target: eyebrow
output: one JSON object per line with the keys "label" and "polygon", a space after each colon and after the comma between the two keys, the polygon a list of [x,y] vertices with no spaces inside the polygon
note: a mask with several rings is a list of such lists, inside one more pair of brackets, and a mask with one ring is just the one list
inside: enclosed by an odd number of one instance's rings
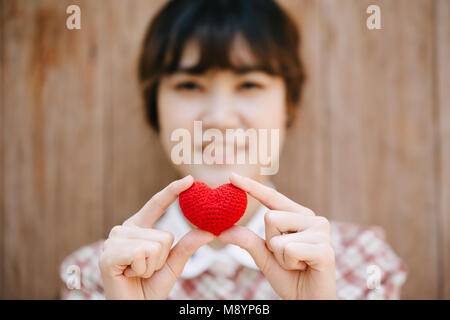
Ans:
{"label": "eyebrow", "polygon": [[[225,68],[226,70],[230,70],[235,73],[240,75],[253,72],[262,72],[270,74],[274,74],[273,70],[269,69],[268,67],[258,66],[236,66],[238,67]],[[194,67],[179,67],[174,70],[173,73],[180,73],[194,75],[200,75],[206,73],[208,70],[213,68],[214,67],[208,68],[207,68],[196,66],[192,66]]]}

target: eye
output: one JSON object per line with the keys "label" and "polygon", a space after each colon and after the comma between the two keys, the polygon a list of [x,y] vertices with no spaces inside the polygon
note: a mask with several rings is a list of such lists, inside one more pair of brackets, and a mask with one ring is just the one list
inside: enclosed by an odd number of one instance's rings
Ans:
{"label": "eye", "polygon": [[193,81],[184,81],[179,83],[178,83],[175,88],[178,90],[189,91],[201,90],[202,88],[197,82]]}
{"label": "eye", "polygon": [[239,85],[239,89],[242,90],[260,89],[264,87],[260,84],[255,82],[247,81],[245,82],[244,82]]}

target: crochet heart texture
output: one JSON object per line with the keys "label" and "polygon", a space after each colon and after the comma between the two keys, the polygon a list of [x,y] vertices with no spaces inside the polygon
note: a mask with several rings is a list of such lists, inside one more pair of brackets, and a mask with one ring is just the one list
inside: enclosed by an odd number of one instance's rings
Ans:
{"label": "crochet heart texture", "polygon": [[247,206],[247,197],[246,192],[238,188],[231,184],[225,184],[215,189],[211,189],[209,186],[202,182],[195,181],[191,187],[183,192],[179,196],[179,205],[184,215],[191,223],[199,228],[210,232],[217,236],[222,232],[237,223],[243,215]]}

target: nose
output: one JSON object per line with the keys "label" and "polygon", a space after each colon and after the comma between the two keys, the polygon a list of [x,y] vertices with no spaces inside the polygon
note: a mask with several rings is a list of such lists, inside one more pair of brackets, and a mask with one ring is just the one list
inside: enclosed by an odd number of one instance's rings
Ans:
{"label": "nose", "polygon": [[203,126],[205,128],[215,128],[220,130],[224,130],[230,128],[239,128],[240,122],[239,113],[235,106],[232,92],[223,87],[219,87],[212,91],[211,91],[209,99],[208,104],[202,118]]}

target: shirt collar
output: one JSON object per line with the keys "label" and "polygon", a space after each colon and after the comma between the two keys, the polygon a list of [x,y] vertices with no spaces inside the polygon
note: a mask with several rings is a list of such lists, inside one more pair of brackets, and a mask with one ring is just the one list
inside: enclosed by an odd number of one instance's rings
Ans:
{"label": "shirt collar", "polygon": [[[229,258],[232,258],[233,262],[257,270],[259,270],[250,254],[245,250],[237,246],[228,244],[222,249],[217,250],[213,249],[207,245],[200,247],[190,258],[186,264],[180,277],[183,278],[193,278],[199,275],[208,269],[215,263],[220,264],[220,261],[224,261],[231,262]],[[171,204],[164,215],[155,223],[155,227],[163,231],[171,232],[174,236],[174,245],[188,232],[192,229],[186,220],[182,213],[177,200]],[[263,239],[265,238],[265,232],[264,215],[267,210],[265,206],[261,205],[247,224],[246,227],[254,232]]]}

